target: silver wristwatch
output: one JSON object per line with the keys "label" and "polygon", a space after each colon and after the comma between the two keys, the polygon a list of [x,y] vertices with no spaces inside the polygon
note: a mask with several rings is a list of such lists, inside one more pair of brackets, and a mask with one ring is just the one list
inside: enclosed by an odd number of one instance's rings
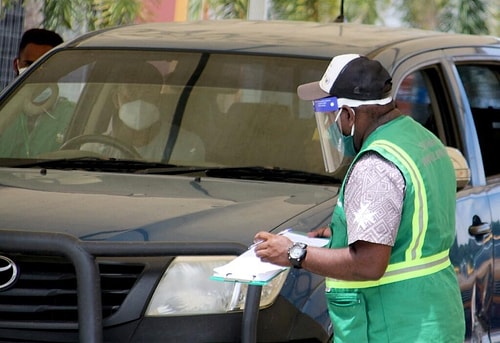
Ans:
{"label": "silver wristwatch", "polygon": [[290,262],[294,268],[300,268],[302,267],[302,263],[306,256],[307,252],[307,244],[299,242],[295,242],[288,250],[288,258]]}

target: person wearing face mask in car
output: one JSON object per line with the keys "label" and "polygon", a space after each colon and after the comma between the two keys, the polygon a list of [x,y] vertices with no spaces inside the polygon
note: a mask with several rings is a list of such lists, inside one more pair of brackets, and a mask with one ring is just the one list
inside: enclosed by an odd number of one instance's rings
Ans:
{"label": "person wearing face mask in car", "polygon": [[[74,110],[74,104],[64,97],[60,96],[58,85],[51,83],[37,85],[26,86],[23,91],[31,90],[26,95],[26,100],[19,113],[0,134],[0,156],[16,158],[32,158],[58,149],[64,141],[65,132]],[[26,31],[22,36],[17,57],[13,61],[14,70],[17,76],[23,73],[33,63],[50,50],[64,41],[56,32],[44,29],[35,28]]]}
{"label": "person wearing face mask in car", "polygon": [[13,64],[14,70],[17,76],[24,72],[29,66],[50,50],[63,42],[63,40],[61,36],[55,32],[50,30],[38,28],[34,28],[28,30],[23,33],[19,47],[18,56],[14,59]]}
{"label": "person wearing face mask in car", "polygon": [[[11,124],[0,133],[0,156],[4,157],[23,158],[39,157],[41,155],[58,149],[64,141],[65,132],[74,110],[74,104],[64,97],[60,96],[58,86],[54,84],[48,84],[32,87],[32,92],[26,95],[26,101],[18,116],[12,119]],[[18,55],[13,61],[13,68],[17,77],[25,72],[27,68],[46,53],[63,42],[62,37],[54,31],[38,28],[34,28],[23,32],[19,46]]]}
{"label": "person wearing face mask in car", "polygon": [[[203,142],[198,136],[182,128],[172,125],[172,108],[176,104],[168,104],[168,110],[160,111],[160,105],[163,100],[161,75],[156,68],[149,64],[141,68],[141,77],[151,83],[123,83],[118,85],[113,101],[117,109],[116,114],[112,116],[108,130],[103,134],[111,136],[133,149],[142,159],[159,162],[168,159],[170,163],[203,161],[205,155]],[[95,143],[86,143],[81,146],[81,150],[92,151],[108,157],[117,158],[129,158],[132,156],[124,156],[123,152],[107,144]],[[167,159],[165,156],[166,144],[173,133],[177,136],[173,144],[173,149]]]}
{"label": "person wearing face mask in car", "polygon": [[151,159],[155,156],[160,156],[162,152],[163,148],[158,140],[162,140],[159,134],[162,124],[160,120],[160,111],[158,106],[160,95],[160,85],[138,85],[119,85],[116,97],[116,105],[118,109],[118,115],[113,117],[111,123],[111,131],[109,134],[130,144],[142,157]]}

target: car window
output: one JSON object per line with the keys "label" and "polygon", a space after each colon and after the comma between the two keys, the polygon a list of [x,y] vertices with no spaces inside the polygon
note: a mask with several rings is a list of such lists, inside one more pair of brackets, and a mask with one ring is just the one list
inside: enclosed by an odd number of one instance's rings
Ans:
{"label": "car window", "polygon": [[183,124],[200,134],[207,145],[207,160],[215,164],[243,166],[271,166],[299,170],[305,170],[324,173],[324,167],[318,138],[315,132],[316,126],[311,103],[298,100],[296,93],[297,84],[321,77],[325,62],[267,56],[212,54],[198,80],[192,89],[186,108]]}
{"label": "car window", "polygon": [[396,96],[398,108],[405,114],[411,115],[416,120],[437,135],[438,133],[436,127],[433,111],[431,104],[431,100],[429,96],[429,91],[425,83],[423,72],[418,71],[410,74],[403,80]]}
{"label": "car window", "polygon": [[450,96],[445,85],[443,73],[439,65],[429,65],[408,74],[402,81],[396,93],[396,103],[398,107],[403,113],[411,116],[436,135],[447,146],[454,147],[458,149],[463,150],[459,136],[455,115],[452,111],[453,106],[450,102]]}
{"label": "car window", "polygon": [[[82,156],[119,159],[130,159],[193,166],[258,166],[283,168],[325,174],[312,106],[310,102],[300,101],[296,94],[296,85],[320,78],[329,61],[312,59],[238,54],[211,54],[194,52],[118,50],[75,50],[56,53],[29,76],[13,95],[18,100],[4,102],[0,124],[1,137],[6,137],[14,122],[22,118],[30,118],[28,107],[34,107],[34,118],[44,118],[58,129],[50,133],[52,145],[33,151],[36,133],[40,130],[37,146],[46,145],[40,124],[29,126],[22,135],[14,132],[10,138],[16,141],[20,149],[0,152],[0,158],[63,158]],[[60,109],[57,116],[52,115],[54,104],[43,99],[44,94],[51,91],[57,99],[62,99],[72,107]],[[60,116],[66,118],[60,126],[52,124]],[[10,144],[0,144],[4,148]]]}
{"label": "car window", "polygon": [[500,145],[500,69],[498,66],[486,65],[458,65],[457,68],[466,92],[468,98],[481,147],[482,157],[486,176],[500,174],[500,162],[498,159],[496,151]]}

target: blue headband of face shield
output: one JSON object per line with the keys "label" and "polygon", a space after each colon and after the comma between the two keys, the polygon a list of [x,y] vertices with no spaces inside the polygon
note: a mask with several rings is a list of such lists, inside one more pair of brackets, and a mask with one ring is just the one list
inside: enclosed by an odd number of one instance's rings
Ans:
{"label": "blue headband of face shield", "polygon": [[338,105],[338,101],[337,97],[328,97],[326,98],[319,99],[313,101],[313,107],[315,112],[333,112],[338,110],[339,109]]}

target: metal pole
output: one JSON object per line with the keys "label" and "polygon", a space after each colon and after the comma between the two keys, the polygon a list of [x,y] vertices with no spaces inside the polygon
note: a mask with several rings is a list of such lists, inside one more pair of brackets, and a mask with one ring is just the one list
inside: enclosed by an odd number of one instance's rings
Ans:
{"label": "metal pole", "polygon": [[262,288],[262,286],[258,285],[249,285],[248,287],[246,299],[245,304],[245,308],[243,314],[242,330],[242,334],[241,343],[255,343],[257,340],[257,329],[259,308]]}

